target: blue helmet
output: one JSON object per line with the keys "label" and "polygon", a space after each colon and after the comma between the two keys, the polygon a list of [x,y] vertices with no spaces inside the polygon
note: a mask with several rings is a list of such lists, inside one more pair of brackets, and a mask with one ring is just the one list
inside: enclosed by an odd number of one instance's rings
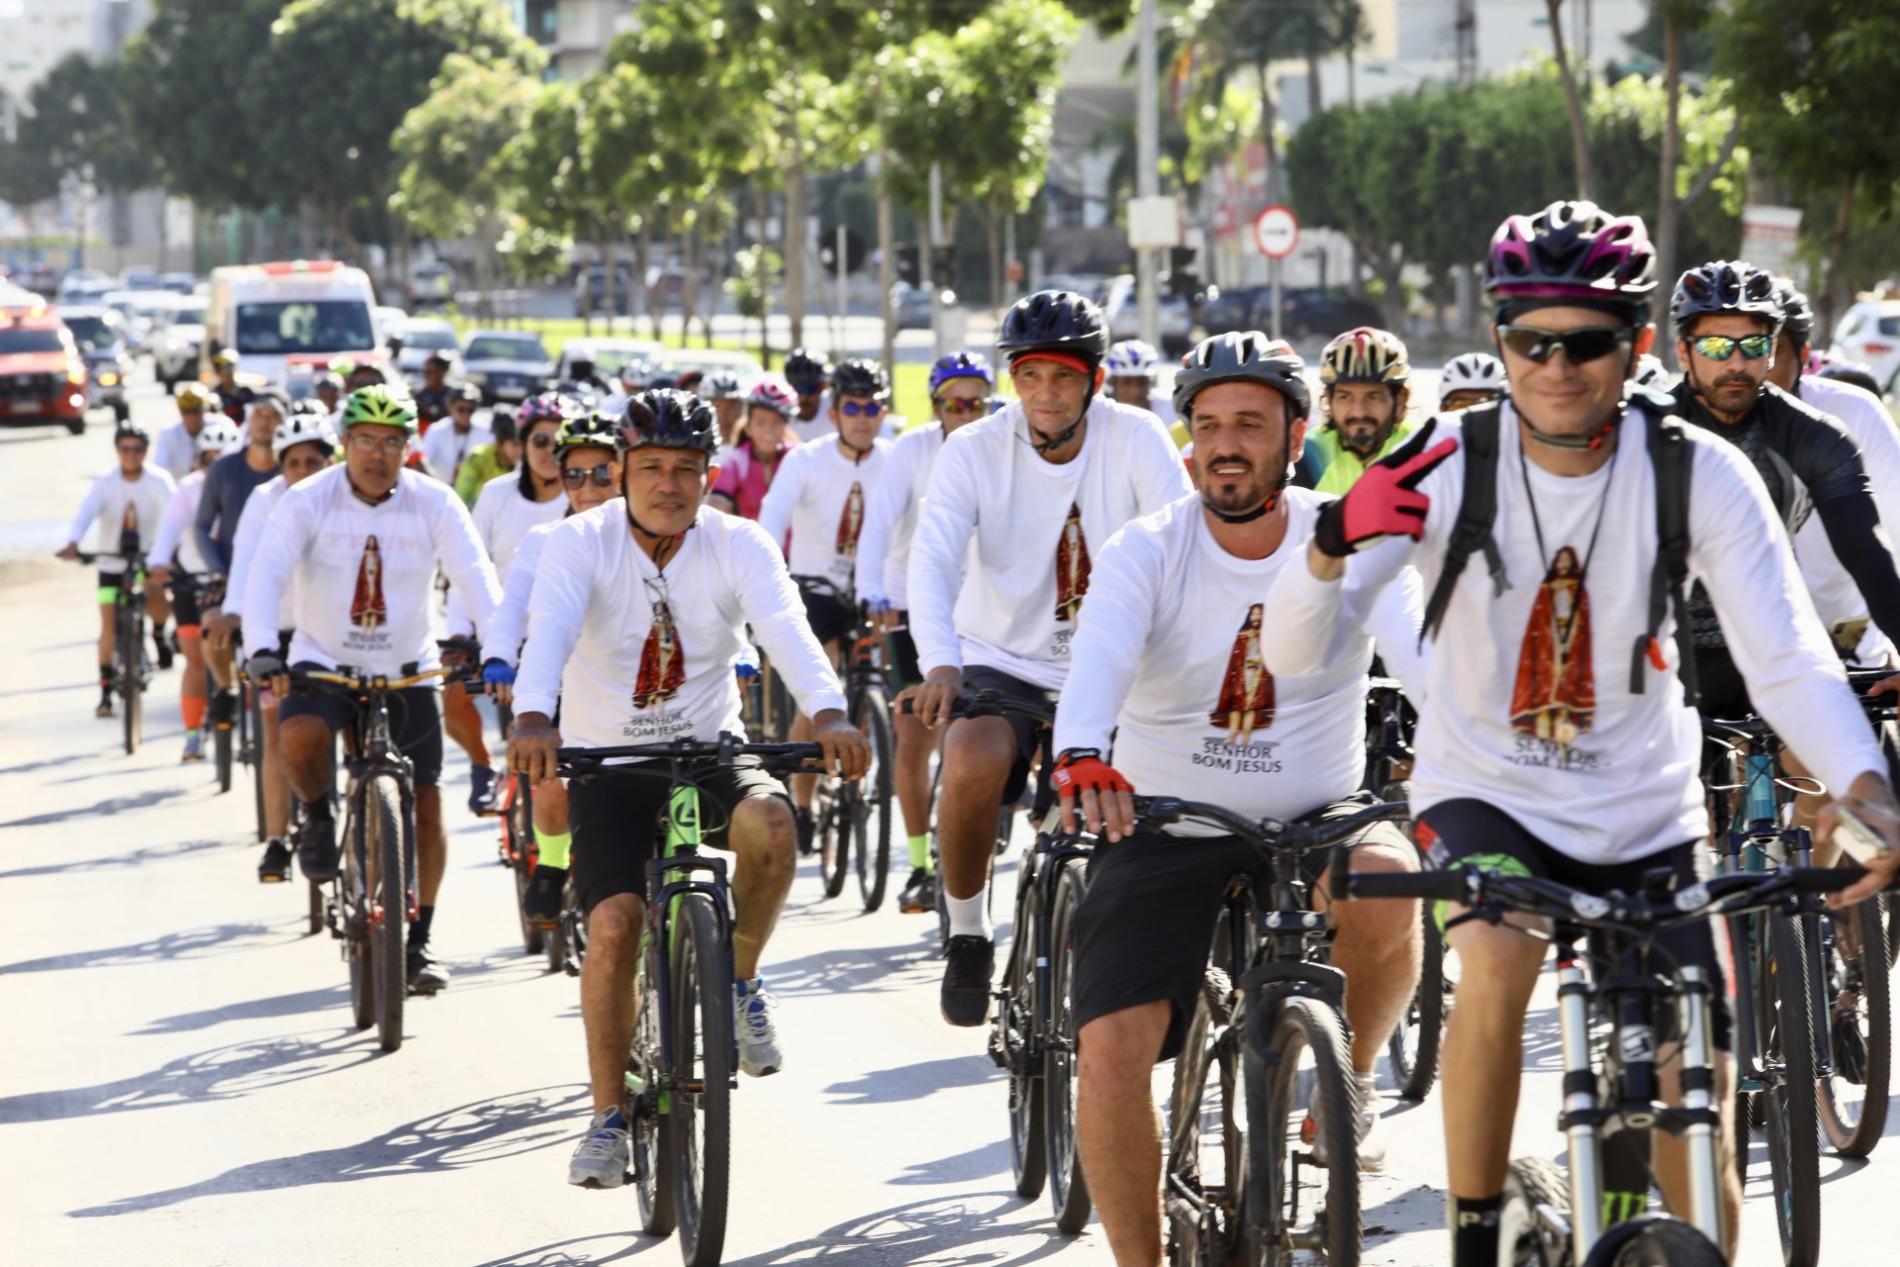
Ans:
{"label": "blue helmet", "polygon": [[939,357],[932,366],[929,378],[929,392],[933,396],[944,383],[957,378],[976,378],[990,386],[994,387],[994,376],[987,359],[980,353],[956,352]]}

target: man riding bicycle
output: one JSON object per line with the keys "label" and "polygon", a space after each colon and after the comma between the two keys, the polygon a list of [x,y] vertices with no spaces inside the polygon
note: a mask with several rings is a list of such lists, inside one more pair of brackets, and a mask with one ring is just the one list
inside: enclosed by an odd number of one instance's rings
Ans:
{"label": "man riding bicycle", "polygon": [[192,527],[210,464],[239,442],[238,429],[221,416],[205,424],[198,433],[199,465],[179,482],[151,546],[150,584],[170,592],[179,647],[186,664],[179,683],[181,717],[186,735],[181,763],[203,760],[203,728],[206,712],[206,673],[200,602],[201,588],[207,580],[207,568]]}
{"label": "man riding bicycle", "polygon": [[1411,402],[1409,358],[1404,344],[1394,333],[1362,326],[1335,337],[1322,351],[1320,362],[1323,425],[1310,440],[1322,469],[1314,488],[1323,493],[1342,494],[1351,487],[1368,465],[1402,445],[1417,430],[1417,421],[1407,417]]}
{"label": "man riding bicycle", "polygon": [[781,371],[783,377],[793,390],[796,400],[796,414],[788,420],[790,429],[799,442],[825,437],[836,427],[826,390],[833,371],[823,357],[807,352],[802,348],[794,348],[787,355]]}

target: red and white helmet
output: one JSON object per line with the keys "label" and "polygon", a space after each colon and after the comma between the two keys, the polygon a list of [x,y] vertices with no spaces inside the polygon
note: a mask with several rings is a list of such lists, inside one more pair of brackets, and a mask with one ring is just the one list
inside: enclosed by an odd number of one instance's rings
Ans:
{"label": "red and white helmet", "polygon": [[777,412],[783,417],[789,419],[797,412],[797,399],[789,385],[780,377],[767,375],[756,381],[746,399],[748,407],[762,407]]}

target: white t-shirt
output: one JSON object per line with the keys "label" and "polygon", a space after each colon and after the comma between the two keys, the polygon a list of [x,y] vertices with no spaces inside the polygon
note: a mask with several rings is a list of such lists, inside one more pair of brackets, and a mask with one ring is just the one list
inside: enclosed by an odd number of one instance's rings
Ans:
{"label": "white t-shirt", "polygon": [[[520,475],[518,471],[499,476],[483,484],[471,513],[478,534],[498,576],[505,578],[521,542],[532,529],[558,521],[566,515],[569,503],[565,495],[560,493],[545,502],[536,502],[520,496]],[[458,598],[452,594],[447,606],[444,626],[452,635],[465,636],[472,632],[473,625]],[[514,649],[510,646],[507,658],[512,659]]]}
{"label": "white t-shirt", "polygon": [[912,541],[908,570],[909,624],[923,670],[984,664],[1046,690],[1061,690],[1068,669],[1073,623],[1089,584],[1090,554],[1131,519],[1162,508],[1192,490],[1167,431],[1152,414],[1097,397],[1089,405],[1082,451],[1066,464],[1051,464],[1034,451],[1020,403],[960,428],[947,439],[932,470]]}
{"label": "white t-shirt", "polygon": [[816,439],[835,438],[836,428],[830,414],[832,396],[828,387],[821,392],[816,412],[809,421],[799,420],[795,406],[786,426],[801,443]]}
{"label": "white t-shirt", "polygon": [[[1673,619],[1656,633],[1666,669],[1644,665],[1642,693],[1631,692],[1632,655],[1648,624],[1649,582],[1656,554],[1654,473],[1641,414],[1626,415],[1613,461],[1588,476],[1565,478],[1523,462],[1515,413],[1506,401],[1498,461],[1496,536],[1510,586],[1498,597],[1481,555],[1474,555],[1457,583],[1428,661],[1411,802],[1416,813],[1453,799],[1476,798],[1496,806],[1554,849],[1588,864],[1629,861],[1707,835],[1708,825],[1699,773],[1703,742],[1697,716],[1685,703],[1677,679]],[[1719,437],[1691,428],[1690,570],[1715,600],[1734,658],[1762,714],[1828,787],[1885,766],[1809,600],[1765,488],[1743,453]],[[1303,567],[1284,569],[1268,600],[1275,617],[1265,628],[1266,659],[1291,675],[1312,671],[1330,643],[1344,584],[1317,580]],[[1398,536],[1372,544],[1347,563],[1353,581],[1376,587],[1415,561],[1428,594],[1437,580],[1463,491],[1464,457],[1456,452],[1418,485],[1431,502],[1420,544]],[[1461,433],[1460,415],[1439,415],[1420,449]],[[1533,491],[1546,550],[1541,551],[1525,480]]]}
{"label": "white t-shirt", "polygon": [[196,437],[187,431],[181,419],[162,427],[155,438],[147,466],[165,470],[176,482],[191,471],[196,462]]}
{"label": "white t-shirt", "polygon": [[[1269,593],[1282,570],[1306,567],[1307,545],[1324,495],[1297,488],[1287,489],[1288,532],[1274,553],[1258,561],[1235,557],[1214,540],[1197,494],[1129,523],[1106,542],[1097,557],[1056,719],[1054,749],[1091,748],[1112,753],[1113,765],[1141,792],[1215,803],[1252,818],[1296,819],[1359,789],[1365,770],[1366,684],[1375,640],[1388,668],[1409,685],[1421,684],[1417,639],[1423,604],[1416,572],[1408,568],[1391,584],[1369,591],[1356,581],[1348,581],[1345,612],[1311,675],[1277,674],[1263,655],[1262,632],[1270,617]],[[1180,835],[1218,834],[1213,828],[1183,824]]]}
{"label": "white t-shirt", "polygon": [[874,441],[871,451],[854,460],[843,452],[841,442],[835,438],[795,446],[783,456],[771,486],[762,503],[758,521],[772,540],[782,541],[790,527],[789,565],[792,576],[824,577],[846,593],[851,587],[867,505],[880,479],[891,444],[881,439]]}
{"label": "white t-shirt", "polygon": [[531,593],[528,632],[515,689],[515,711],[552,715],[559,700],[563,742],[585,748],[692,738],[709,742],[723,733],[743,733],[736,670],[748,623],[806,714],[845,707],[842,688],[806,621],[804,606],[777,547],[757,524],[704,507],[663,570],[633,540],[624,499],[615,499],[548,529]]}
{"label": "white t-shirt", "polygon": [[857,555],[855,589],[859,598],[872,603],[883,601],[900,610],[907,606],[907,566],[918,506],[922,499],[931,470],[945,438],[942,423],[933,423],[902,434],[892,446],[875,489],[870,495]]}
{"label": "white t-shirt", "polygon": [[[258,548],[277,502],[289,484],[281,473],[252,491],[242,508],[233,542],[231,567],[227,577],[226,609],[242,615],[245,609],[246,589]],[[294,619],[294,584],[291,590],[284,593],[280,601],[278,623],[273,629],[290,630]]]}
{"label": "white t-shirt", "polygon": [[68,531],[68,541],[76,545],[83,540],[89,527],[92,531],[92,553],[100,556],[95,563],[100,572],[111,574],[123,573],[125,563],[116,553],[120,548],[123,529],[134,529],[143,549],[155,539],[176,484],[167,471],[147,465],[136,480],[127,480],[117,465],[94,479]]}
{"label": "white t-shirt", "polygon": [[[1797,383],[1799,398],[1836,418],[1857,443],[1889,545],[1900,544],[1900,437],[1882,402],[1859,387],[1824,378],[1804,377]],[[1794,536],[1795,555],[1824,625],[1867,618],[1869,609],[1854,580],[1838,560],[1819,515],[1810,515]],[[1893,647],[1882,631],[1870,622],[1857,648],[1856,662],[1867,665],[1886,664]]]}
{"label": "white t-shirt", "polygon": [[452,419],[446,417],[431,425],[421,439],[424,460],[433,476],[453,486],[460,465],[474,449],[493,442],[492,432],[487,424],[478,420],[472,421],[468,431],[462,432],[457,430]]}
{"label": "white t-shirt", "polygon": [[520,649],[528,628],[530,602],[540,558],[549,536],[559,521],[534,526],[523,537],[503,575],[502,598],[489,632],[489,645],[484,647],[484,658],[497,658],[513,666],[518,663]]}
{"label": "white t-shirt", "polygon": [[178,569],[188,574],[202,574],[205,570],[205,563],[193,528],[205,481],[205,471],[200,470],[187,473],[177,484],[173,495],[167,504],[161,522],[150,547],[149,556],[154,565],[170,565],[176,553]]}
{"label": "white t-shirt", "polygon": [[264,648],[276,628],[283,593],[294,584],[292,662],[307,661],[393,675],[410,663],[427,670],[440,662],[431,624],[431,598],[438,565],[448,576],[479,631],[485,632],[500,598],[500,586],[466,508],[449,486],[412,470],[402,470],[391,496],[373,507],[354,495],[344,466],[335,465],[282,492],[272,513],[246,585],[243,624],[252,648]]}

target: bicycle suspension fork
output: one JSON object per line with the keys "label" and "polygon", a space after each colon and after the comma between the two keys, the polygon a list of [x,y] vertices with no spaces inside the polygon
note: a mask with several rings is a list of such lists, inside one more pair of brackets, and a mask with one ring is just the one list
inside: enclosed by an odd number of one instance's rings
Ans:
{"label": "bicycle suspension fork", "polygon": [[1687,1155],[1691,1222],[1713,1243],[1726,1249],[1720,1175],[1720,1106],[1717,1100],[1711,1017],[1712,984],[1702,966],[1686,966],[1677,971],[1677,1020],[1682,1043],[1681,1060],[1682,1105],[1678,1115],[1679,1131]]}
{"label": "bicycle suspension fork", "polygon": [[1583,1262],[1603,1232],[1602,1148],[1598,1133],[1600,1118],[1596,1079],[1591,1060],[1588,1011],[1591,992],[1574,945],[1560,944],[1558,968],[1558,1011],[1564,1094],[1561,1121],[1567,1141],[1572,1235],[1576,1262]]}

